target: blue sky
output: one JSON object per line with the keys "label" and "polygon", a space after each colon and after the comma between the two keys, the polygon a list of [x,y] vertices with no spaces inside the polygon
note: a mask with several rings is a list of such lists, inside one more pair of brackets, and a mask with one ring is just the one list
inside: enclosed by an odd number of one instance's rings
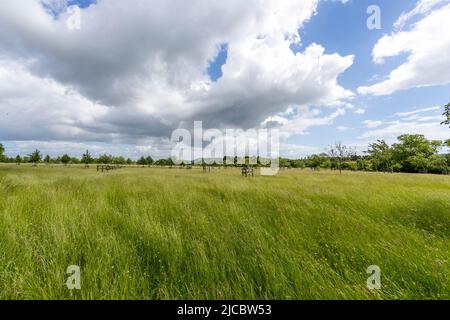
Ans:
{"label": "blue sky", "polygon": [[[313,42],[322,44],[328,53],[355,54],[355,63],[339,79],[341,84],[354,91],[363,84],[370,84],[375,74],[383,77],[388,75],[391,70],[401,64],[407,58],[404,54],[398,57],[389,58],[384,65],[375,65],[372,59],[372,50],[377,41],[384,35],[393,32],[393,24],[403,12],[412,10],[417,2],[412,0],[393,1],[389,0],[374,1],[370,0],[353,0],[344,5],[338,2],[320,2],[318,10],[318,14],[313,17],[300,32],[303,41],[301,49]],[[362,122],[368,119],[389,121],[395,113],[408,112],[419,109],[445,105],[450,99],[450,85],[422,88],[416,88],[397,92],[388,96],[378,97],[365,97],[358,95],[352,103],[359,108],[365,108],[365,114],[361,115],[350,113],[344,117],[336,120],[334,126],[313,128],[309,136],[297,136],[290,139],[292,143],[327,145],[332,140],[350,142],[355,141],[355,136],[361,135],[365,130]],[[365,27],[367,16],[366,12],[368,5],[376,4],[381,8],[382,30],[370,30]],[[339,126],[350,128],[344,131],[337,130]],[[442,110],[437,110],[434,114],[442,113]]]}
{"label": "blue sky", "polygon": [[[393,32],[395,22],[403,12],[412,11],[418,2],[413,0],[404,0],[400,1],[384,0],[375,1],[369,0],[352,0],[344,4],[339,1],[323,1],[319,3],[318,11],[304,27],[299,30],[301,37],[301,44],[292,46],[293,52],[300,52],[313,43],[321,44],[329,54],[337,53],[341,55],[355,55],[354,65],[339,77],[339,83],[355,92],[361,85],[374,83],[374,77],[385,77],[395,68],[407,59],[407,54],[389,58],[383,65],[376,65],[372,58],[372,51],[377,41],[385,35]],[[357,114],[350,112],[344,117],[337,119],[331,126],[311,128],[307,135],[296,135],[289,138],[289,142],[293,144],[320,146],[324,149],[334,141],[345,141],[350,144],[358,144],[354,137],[363,134],[366,130],[363,122],[369,119],[375,121],[389,121],[398,113],[406,113],[418,110],[445,105],[450,99],[450,84],[423,88],[416,88],[397,92],[388,96],[378,97],[365,97],[358,94],[352,103],[359,109],[363,109],[365,114]],[[208,74],[213,81],[217,81],[222,75],[222,66],[226,63],[227,53],[227,45],[222,45],[219,54],[208,68]],[[381,8],[382,29],[369,30],[366,26],[368,16],[367,8],[374,3]],[[443,113],[440,109],[429,111],[436,115]]]}
{"label": "blue sky", "polygon": [[81,8],[86,8],[90,6],[91,5],[96,3],[96,0],[44,0],[43,5],[44,9],[45,8],[56,18],[63,12],[66,10],[66,7],[73,6],[77,6]]}
{"label": "blue sky", "polygon": [[[295,1],[253,0],[210,3],[174,1],[170,8],[164,0],[132,2],[95,0],[36,0],[32,2],[5,0],[0,15],[0,27],[10,32],[0,34],[0,94],[7,98],[0,100],[0,139],[10,155],[25,154],[36,148],[54,156],[67,152],[78,156],[88,147],[95,154],[106,152],[134,157],[150,154],[156,158],[168,155],[167,137],[178,126],[187,126],[195,120],[202,120],[208,128],[242,127],[248,129],[274,119],[286,133],[281,152],[286,157],[296,158],[324,151],[329,144],[341,141],[363,152],[371,142],[381,138],[393,143],[399,134],[420,133],[431,139],[450,138],[449,130],[440,126],[442,106],[450,101],[450,36],[448,32],[450,0],[348,0],[320,0],[316,8],[314,0]],[[66,30],[67,6],[81,7],[81,30]],[[370,30],[366,25],[369,5],[377,5],[381,11],[381,30]],[[29,4],[29,10],[19,14],[21,2]],[[50,20],[32,18],[41,14],[45,10]],[[287,52],[283,41],[277,38],[281,32],[288,42]],[[393,27],[401,16],[404,25]],[[301,42],[293,41],[298,33]],[[21,83],[13,89],[7,85]],[[259,5],[265,10],[252,10]]]}

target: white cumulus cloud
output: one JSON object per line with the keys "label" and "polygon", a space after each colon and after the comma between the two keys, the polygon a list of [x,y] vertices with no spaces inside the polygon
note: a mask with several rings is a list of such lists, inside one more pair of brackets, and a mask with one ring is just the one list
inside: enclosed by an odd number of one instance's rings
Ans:
{"label": "white cumulus cloud", "polygon": [[[397,31],[380,39],[373,49],[373,58],[376,63],[383,63],[386,58],[407,54],[409,58],[397,68],[391,72],[387,80],[375,84],[370,86],[363,86],[358,88],[358,92],[365,95],[369,94],[378,96],[391,94],[397,91],[413,88],[440,85],[444,85],[450,83],[450,39],[450,4],[439,8],[432,11],[418,22],[414,24],[410,30],[406,31]],[[421,1],[415,12],[403,15],[400,21],[407,21],[418,12],[429,12],[423,8],[431,9],[430,1]],[[424,6],[427,2],[429,6]]]}
{"label": "white cumulus cloud", "polygon": [[[69,14],[65,12],[66,1],[3,0],[0,4],[0,136],[7,140],[28,140],[95,141],[142,144],[150,139],[167,137],[175,127],[186,126],[194,120],[203,120],[206,128],[227,126],[247,128],[257,126],[270,116],[275,116],[293,106],[304,105],[339,105],[352,96],[352,92],[339,85],[337,78],[352,65],[354,57],[326,53],[322,45],[314,44],[295,54],[291,51],[290,46],[301,41],[298,30],[316,13],[318,0],[251,0],[247,1],[159,0],[99,0],[94,4],[81,10],[80,30],[67,29],[66,23]],[[223,77],[216,82],[211,81],[206,71],[209,64],[217,55],[222,44],[228,44],[228,59],[223,68]],[[301,128],[315,120],[308,118],[297,123]],[[60,13],[56,16],[48,11],[49,7]]]}

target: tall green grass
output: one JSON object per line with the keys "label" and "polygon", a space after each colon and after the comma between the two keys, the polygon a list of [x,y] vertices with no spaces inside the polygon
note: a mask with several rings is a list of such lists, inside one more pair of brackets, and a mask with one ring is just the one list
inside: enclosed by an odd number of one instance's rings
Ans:
{"label": "tall green grass", "polygon": [[[206,174],[198,170],[160,169],[124,169],[107,173],[97,173],[95,169],[1,166],[0,171],[0,299],[422,299],[450,299],[450,176],[355,173],[284,171],[275,177],[242,178],[237,169],[219,170]],[[366,286],[367,277],[366,268],[377,264],[382,270],[382,290],[369,290]],[[65,285],[68,265],[81,266],[81,290],[69,291]]]}

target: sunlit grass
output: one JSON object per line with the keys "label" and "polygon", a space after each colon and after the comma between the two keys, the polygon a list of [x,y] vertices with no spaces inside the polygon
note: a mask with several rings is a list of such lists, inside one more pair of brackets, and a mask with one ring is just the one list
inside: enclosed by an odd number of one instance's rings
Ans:
{"label": "sunlit grass", "polygon": [[[198,170],[132,168],[97,174],[96,169],[0,166],[0,299],[297,299],[450,299],[450,176],[355,173],[314,172],[289,170],[275,177],[242,178],[238,169],[218,170],[206,174]],[[69,291],[66,287],[66,268],[70,265],[80,265],[82,272],[82,291]],[[382,271],[382,289],[371,291],[366,288],[367,268],[371,265],[379,265]]]}

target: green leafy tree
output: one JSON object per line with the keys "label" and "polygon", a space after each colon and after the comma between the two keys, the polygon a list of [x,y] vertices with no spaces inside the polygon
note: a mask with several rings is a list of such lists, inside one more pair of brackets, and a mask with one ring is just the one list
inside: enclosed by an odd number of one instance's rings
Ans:
{"label": "green leafy tree", "polygon": [[393,165],[392,163],[391,170],[394,172],[402,172],[403,167],[402,164],[398,163],[394,163]]}
{"label": "green leafy tree", "polygon": [[51,160],[50,156],[48,155],[46,155],[46,157],[44,159],[45,164],[48,165],[50,164]]}
{"label": "green leafy tree", "polygon": [[4,162],[6,159],[5,154],[4,156],[5,149],[3,145],[1,143],[0,146],[0,162]]}
{"label": "green leafy tree", "polygon": [[440,124],[445,125],[449,125],[450,127],[450,103],[449,103],[444,107],[444,111],[443,116],[447,119],[445,120]]}
{"label": "green leafy tree", "polygon": [[112,159],[112,163],[116,165],[121,165],[126,164],[126,160],[121,156],[117,156],[119,157],[115,157]]}
{"label": "green leafy tree", "polygon": [[442,174],[448,174],[449,172],[449,163],[448,165],[446,156],[436,155],[432,155],[428,161],[428,171],[429,173]]}
{"label": "green leafy tree", "polygon": [[154,161],[152,157],[150,156],[149,156],[144,160],[146,160],[146,164],[149,166],[153,165],[154,163]]}
{"label": "green leafy tree", "polygon": [[333,145],[329,146],[328,153],[330,160],[336,165],[338,170],[342,173],[344,161],[352,159],[355,155],[356,153],[352,149],[345,145],[344,145],[340,142],[338,142]]}
{"label": "green leafy tree", "polygon": [[[449,103],[444,107],[444,111],[443,115],[445,118],[445,120],[440,124],[445,125],[449,125],[450,128],[450,103]],[[450,147],[450,139],[449,139],[444,142],[444,144],[448,147]],[[448,166],[449,164],[450,166],[450,154],[446,154]],[[437,162],[432,162],[435,163]]]}
{"label": "green leafy tree", "polygon": [[144,159],[146,158],[142,156],[142,157],[138,159],[137,163],[138,165],[142,165],[144,167],[147,163],[146,159]]}
{"label": "green leafy tree", "polygon": [[98,159],[97,162],[101,164],[111,164],[112,162],[113,157],[111,155],[103,154],[105,155],[101,155]]}
{"label": "green leafy tree", "polygon": [[85,164],[86,169],[88,166],[94,162],[94,160],[89,152],[89,150],[85,150],[87,151],[83,154],[81,161],[81,163]]}
{"label": "green leafy tree", "polygon": [[394,169],[392,167],[393,155],[391,147],[383,140],[378,140],[377,142],[369,145],[369,150],[366,152],[369,154],[372,164],[373,170],[377,171],[390,172]]}
{"label": "green leafy tree", "polygon": [[398,142],[392,146],[394,162],[402,164],[402,171],[407,172],[423,172],[427,166],[427,159],[438,153],[439,149],[442,145],[442,141],[432,141],[428,140],[422,135],[414,135],[409,134],[398,137]]}
{"label": "green leafy tree", "polygon": [[357,161],[347,161],[342,163],[342,168],[343,170],[356,171],[358,170],[358,166]]}
{"label": "green leafy tree", "polygon": [[19,155],[17,155],[15,159],[16,166],[17,165],[21,165],[21,164],[23,161],[22,157]]}
{"label": "green leafy tree", "polygon": [[292,166],[291,160],[283,158],[279,158],[279,166],[282,168],[291,168]]}
{"label": "green leafy tree", "polygon": [[356,160],[357,170],[362,171],[370,171],[371,167],[371,165],[370,161],[364,158],[360,158]]}
{"label": "green leafy tree", "polygon": [[28,156],[28,161],[34,165],[32,166],[37,166],[37,162],[38,164],[41,160],[42,159],[40,151],[36,149],[35,151]]}
{"label": "green leafy tree", "polygon": [[155,162],[155,165],[160,166],[173,166],[174,164],[172,159],[170,158],[166,159],[161,159]]}
{"label": "green leafy tree", "polygon": [[313,155],[308,157],[305,162],[306,166],[306,167],[310,168],[314,170],[318,170],[323,167],[323,166],[328,160],[328,155],[324,154],[319,154],[321,155]]}
{"label": "green leafy tree", "polygon": [[70,156],[66,154],[65,154],[61,157],[60,161],[61,159],[61,164],[62,162],[64,166],[68,165],[71,161],[72,160]]}
{"label": "green leafy tree", "polygon": [[446,159],[447,162],[447,165],[450,169],[450,154],[446,154],[442,156]]}
{"label": "green leafy tree", "polygon": [[427,173],[428,172],[429,162],[429,158],[425,157],[423,154],[419,154],[419,155],[412,156],[408,158],[408,162],[414,169],[414,171],[423,173]]}
{"label": "green leafy tree", "polygon": [[304,169],[305,168],[305,164],[303,160],[292,160],[291,162],[291,166],[294,168],[300,169]]}
{"label": "green leafy tree", "polygon": [[80,159],[76,157],[71,157],[71,159],[70,163],[75,164],[80,164]]}

